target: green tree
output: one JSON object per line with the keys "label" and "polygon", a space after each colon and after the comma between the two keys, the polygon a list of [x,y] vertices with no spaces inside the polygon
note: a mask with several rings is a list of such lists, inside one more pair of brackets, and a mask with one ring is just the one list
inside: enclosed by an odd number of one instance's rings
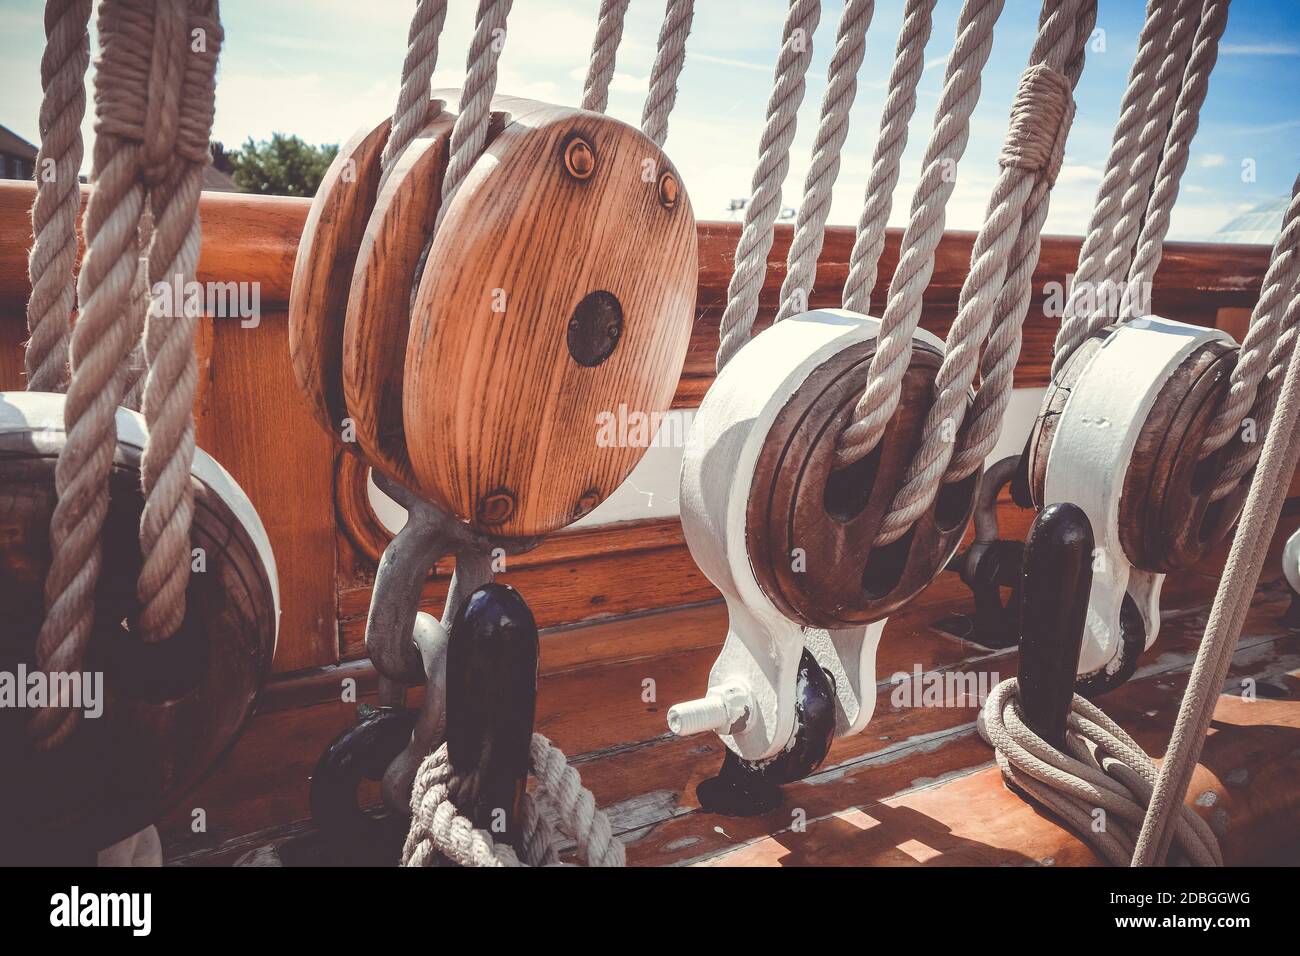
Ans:
{"label": "green tree", "polygon": [[241,149],[228,155],[233,168],[232,179],[241,191],[268,195],[313,196],[329,165],[337,153],[337,145],[312,146],[298,137],[274,133],[270,141],[256,142],[250,137]]}

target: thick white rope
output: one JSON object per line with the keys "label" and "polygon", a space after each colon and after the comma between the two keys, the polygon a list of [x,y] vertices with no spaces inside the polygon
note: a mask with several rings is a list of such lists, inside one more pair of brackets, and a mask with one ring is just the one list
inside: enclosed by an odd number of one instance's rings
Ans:
{"label": "thick white rope", "polygon": [[381,157],[381,167],[386,173],[396,158],[418,134],[427,122],[431,78],[436,68],[440,38],[447,12],[447,0],[418,0],[409,28],[407,51],[403,63],[398,100],[391,123],[390,132]]}
{"label": "thick white rope", "polygon": [[[1209,427],[1201,449],[1201,457],[1205,459],[1229,443],[1241,428],[1246,414],[1256,405],[1260,386],[1273,363],[1273,351],[1284,328],[1286,309],[1300,275],[1300,178],[1296,179],[1279,238],[1273,246],[1268,269],[1235,365],[1230,375],[1230,387],[1214,420]],[[1258,457],[1261,443],[1242,443],[1249,446],[1231,457],[1229,465],[1218,477],[1218,482],[1211,493],[1212,500],[1218,500],[1233,490]]]}
{"label": "thick white rope", "polygon": [[[108,505],[108,477],[117,445],[115,414],[128,386],[127,357],[135,340],[139,232],[147,195],[155,216],[149,253],[150,280],[189,282],[198,253],[197,203],[199,178],[208,158],[215,68],[222,37],[215,2],[104,0],[99,12],[100,55],[95,79],[96,125],[93,190],[84,221],[87,250],[77,281],[79,315],[70,340],[71,379],[65,404],[66,442],[55,468],[56,504],[50,528],[52,559],[45,583],[46,614],[36,645],[37,662],[46,672],[79,670],[94,620],[94,591],[101,565],[101,532]],[[144,640],[165,639],[184,618],[184,584],[190,570],[189,531],[193,492],[188,478],[193,452],[193,319],[182,308],[178,317],[151,316],[153,345],[145,401],[150,437],[141,466],[146,502],[140,528],[145,563],[139,582]],[[30,728],[37,747],[49,748],[62,741],[75,725],[77,710],[45,709],[35,715]]]}
{"label": "thick white rope", "polygon": [[870,314],[872,292],[877,282],[879,261],[885,245],[886,227],[892,208],[893,193],[898,181],[902,157],[907,146],[909,125],[915,111],[918,83],[924,71],[924,53],[931,35],[935,0],[908,0],[888,83],[888,90],[872,161],[863,208],[859,218],[842,300],[844,308],[866,316]]}
{"label": "thick white rope", "polygon": [[[1023,721],[1017,678],[1002,681],[989,695],[977,724],[981,736],[995,749],[997,762],[1006,780],[1055,813],[1111,865],[1128,865],[1159,773],[1150,757],[1121,727],[1087,699],[1074,694],[1067,725],[1066,752],[1059,751],[1038,737]],[[1201,817],[1184,805],[1174,819],[1182,855],[1197,866],[1222,865],[1222,856],[1217,837]]]}
{"label": "thick white rope", "polygon": [[1126,273],[1140,223],[1158,168],[1158,160],[1172,117],[1203,0],[1149,0],[1138,50],[1125,92],[1104,175],[1082,247],[1072,288],[1066,302],[1055,345],[1052,374],[1058,375],[1079,345],[1117,317],[1108,307],[1085,310],[1085,303],[1112,300],[1116,285]]}
{"label": "thick white rope", "polygon": [[624,845],[615,838],[607,814],[596,808],[594,800],[560,750],[541,734],[533,734],[530,746],[531,769],[538,786],[524,797],[520,825],[525,860],[520,861],[511,845],[496,843],[488,832],[476,828],[454,808],[452,791],[457,786],[445,743],[422,761],[411,794],[411,825],[402,853],[402,866],[434,866],[440,855],[462,866],[550,866],[558,862],[558,835],[541,810],[546,806],[558,817],[561,830],[575,838],[578,858],[588,866],[617,867],[625,866]]}
{"label": "thick white rope", "polygon": [[498,62],[505,42],[507,18],[514,0],[480,0],[467,60],[467,72],[458,112],[450,138],[450,157],[442,186],[441,203],[435,223],[435,234],[449,208],[452,198],[485,148],[491,115],[491,103],[496,87]]}
{"label": "thick white rope", "polygon": [[[1286,366],[1276,407],[1268,429],[1259,463],[1254,476],[1183,699],[1136,848],[1133,865],[1158,865],[1163,861],[1171,841],[1170,820],[1176,808],[1182,805],[1205,741],[1217,699],[1228,673],[1291,481],[1300,462],[1300,349],[1292,345]],[[1294,289],[1295,304],[1300,307],[1300,289]]]}
{"label": "thick white rope", "polygon": [[1217,60],[1219,42],[1226,28],[1230,0],[1206,0],[1185,71],[1183,83],[1175,104],[1173,121],[1168,132],[1154,185],[1147,203],[1147,209],[1121,300],[1120,321],[1134,318],[1149,298],[1139,290],[1150,289],[1162,257],[1164,241],[1167,235],[1182,176],[1188,164],[1191,142],[1198,130],[1200,114],[1207,95],[1210,77]]}
{"label": "thick white rope", "polygon": [[891,281],[887,305],[868,375],[868,385],[855,408],[851,424],[838,436],[835,457],[836,467],[845,467],[865,457],[875,447],[893,415],[901,395],[901,382],[910,364],[913,335],[920,321],[923,294],[933,272],[935,251],[944,231],[946,206],[954,188],[956,168],[969,140],[970,118],[980,96],[982,71],[991,51],[994,25],[1002,12],[1003,0],[967,0],[959,16],[956,42],[949,59],[942,96],[936,114],[935,128],[926,150],[920,182],[913,198],[910,218],[903,237],[900,258]]}
{"label": "thick white rope", "polygon": [[676,101],[678,80],[685,62],[685,45],[691,29],[694,10],[694,0],[668,0],[664,19],[658,39],[656,57],[651,71],[649,92],[643,109],[641,125],[643,132],[658,146],[662,147],[668,134],[668,121]]}
{"label": "thick white rope", "polygon": [[76,224],[81,210],[79,174],[83,158],[82,123],[86,108],[85,76],[90,59],[88,26],[92,0],[49,0],[44,13],[46,44],[41,63],[42,100],[39,117],[40,144],[35,165],[36,195],[32,209],[34,243],[29,256],[28,269],[32,290],[26,310],[30,340],[24,357],[28,390],[61,392],[67,384],[69,328],[75,297],[73,278],[78,251]]}
{"label": "thick white rope", "polygon": [[820,18],[820,0],[790,0],[775,72],[774,88],[767,105],[766,121],[760,140],[760,156],[752,182],[752,194],[746,209],[724,312],[720,325],[720,340],[715,367],[720,371],[749,339],[757,313],[759,296],[767,271],[767,257],[773,242],[773,227],[781,206],[782,185],[789,168],[789,151],[797,127],[797,113],[805,93],[805,77],[812,55],[813,35]]}
{"label": "thick white rope", "polygon": [[816,279],[817,260],[823,245],[825,227],[841,162],[841,153],[849,128],[849,115],[857,92],[857,74],[865,55],[867,33],[875,11],[875,0],[846,0],[837,29],[836,44],[828,70],[828,85],[822,102],[820,120],[796,221],[794,237],[788,253],[786,274],[781,290],[777,321],[807,310]]}
{"label": "thick white rope", "polygon": [[[981,467],[999,434],[1021,342],[1021,330],[1051,189],[1061,165],[1074,111],[1073,90],[1082,72],[1083,54],[1096,20],[1096,0],[1049,0],[1044,6],[1038,36],[1012,110],[1012,120],[999,163],[1002,168],[971,256],[971,267],[960,293],[958,315],[948,334],[945,354],[934,383],[935,397],[926,417],[921,442],[877,535],[878,546],[899,539],[933,503],[942,483],[962,480]],[[986,375],[974,413],[965,431],[968,396],[983,354]],[[996,341],[985,346],[997,319]]]}
{"label": "thick white rope", "polygon": [[585,110],[603,113],[607,109],[610,85],[614,75],[617,51],[621,45],[625,16],[630,0],[601,0],[597,21],[597,27],[580,107]]}

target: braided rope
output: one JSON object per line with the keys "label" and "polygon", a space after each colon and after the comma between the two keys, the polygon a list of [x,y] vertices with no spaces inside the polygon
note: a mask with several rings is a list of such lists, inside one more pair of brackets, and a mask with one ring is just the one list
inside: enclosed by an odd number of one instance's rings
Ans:
{"label": "braided rope", "polygon": [[1156,180],[1149,199],[1136,250],[1129,270],[1120,312],[1121,321],[1131,319],[1142,305],[1143,296],[1132,296],[1132,290],[1149,288],[1162,258],[1164,240],[1169,230],[1171,215],[1188,162],[1191,142],[1197,132],[1201,110],[1207,96],[1210,76],[1217,60],[1219,42],[1226,28],[1230,0],[1206,0],[1201,22],[1196,31],[1182,86],[1176,101],[1173,121],[1168,133]]}
{"label": "braided rope", "polygon": [[857,92],[857,73],[864,59],[867,33],[875,11],[875,0],[847,0],[838,25],[836,43],[828,70],[828,83],[822,104],[820,120],[796,222],[794,237],[788,254],[786,275],[782,286],[777,321],[807,310],[816,277],[817,260],[823,246],[825,225],[830,211],[833,189],[841,164],[841,153],[849,128],[849,114]]}
{"label": "braided rope", "polygon": [[25,357],[28,390],[61,392],[66,386],[70,321],[75,299],[73,277],[78,251],[76,224],[80,211],[79,173],[83,158],[81,127],[86,105],[85,76],[90,59],[88,25],[92,0],[52,0],[46,5],[44,19],[47,42],[41,63],[42,100],[39,117],[40,144],[35,167],[37,191],[32,210],[34,244],[29,255],[28,270],[32,290],[27,307],[27,325],[30,337]]}
{"label": "braided rope", "polygon": [[760,156],[752,181],[752,196],[747,206],[735,257],[735,265],[728,289],[727,303],[720,324],[720,340],[715,367],[720,371],[749,339],[757,313],[759,296],[767,270],[767,256],[773,242],[773,227],[781,205],[782,185],[789,168],[789,151],[797,127],[797,113],[805,92],[805,77],[812,55],[812,38],[820,17],[820,3],[815,0],[790,0],[775,72],[774,88],[768,102],[765,125],[760,141]]}
{"label": "braided rope", "polygon": [[[1235,365],[1230,375],[1230,386],[1202,444],[1201,459],[1207,458],[1229,443],[1240,427],[1248,411],[1258,404],[1259,388],[1266,374],[1273,365],[1273,352],[1284,329],[1287,304],[1300,280],[1300,177],[1293,186],[1292,197],[1284,216],[1283,228],[1273,247],[1267,272]],[[1218,500],[1233,490],[1258,457],[1260,445],[1257,441],[1234,456],[1230,470],[1238,474],[1222,473],[1211,493],[1211,500]]]}
{"label": "braided rope", "polygon": [[899,261],[892,278],[887,305],[868,375],[868,385],[854,410],[853,420],[837,438],[835,467],[844,467],[862,459],[876,446],[896,408],[901,395],[901,382],[910,364],[913,335],[919,323],[924,292],[933,271],[935,251],[944,231],[946,206],[955,185],[955,170],[969,139],[970,118],[980,95],[982,72],[991,50],[993,28],[1003,9],[1003,0],[967,0],[959,16],[956,42],[949,60],[942,94],[936,114],[935,127],[926,150],[920,182],[913,197],[910,220],[904,233]]}
{"label": "braided rope", "polygon": [[[1012,120],[1000,162],[1002,169],[972,253],[971,267],[960,294],[958,315],[948,335],[946,351],[934,383],[935,399],[926,416],[921,442],[877,535],[878,545],[897,540],[933,503],[943,480],[959,481],[979,468],[998,436],[1019,348],[1023,312],[1006,314],[1029,300],[1029,284],[1039,251],[1038,236],[1046,217],[1049,191],[1059,169],[1074,110],[1072,92],[1083,67],[1078,55],[1090,38],[1096,15],[1095,0],[1050,0],[1044,6],[1038,37],[1012,111]],[[993,377],[979,390],[987,396],[974,423],[976,430],[961,436],[965,451],[954,469],[949,469],[966,414],[969,388],[973,385],[982,354]],[[995,318],[1001,318],[998,347],[984,348]],[[1073,64],[1080,70],[1071,78],[1060,72]]]}
{"label": "braided rope", "polygon": [[[98,25],[102,49],[95,78],[96,126],[93,191],[85,217],[86,253],[77,282],[79,316],[70,338],[71,379],[65,404],[66,443],[55,468],[56,504],[50,528],[52,560],[45,584],[46,615],[36,645],[37,664],[46,671],[79,670],[93,623],[93,594],[101,566],[101,532],[108,505],[108,476],[117,447],[115,413],[129,385],[128,355],[137,336],[136,304],[140,230],[147,195],[154,217],[149,254],[149,279],[177,276],[180,289],[192,274],[198,253],[197,199],[212,120],[215,67],[222,37],[215,1],[103,0]],[[139,582],[143,638],[154,641],[169,636],[184,618],[184,585],[189,573],[189,519],[193,509],[189,472],[193,454],[193,316],[160,316],[150,312],[151,364],[145,386],[145,414],[151,435],[141,465],[146,500],[140,533],[145,563]],[[77,711],[46,709],[35,714],[30,728],[37,747],[49,748],[62,741],[75,725]]]}
{"label": "braided rope", "polygon": [[885,245],[886,227],[892,208],[893,193],[898,181],[902,157],[907,146],[909,125],[915,111],[917,87],[924,70],[924,52],[931,35],[936,0],[908,0],[888,83],[888,90],[872,161],[863,208],[858,223],[842,299],[844,308],[865,315],[870,314],[872,293],[877,281],[879,260]]}
{"label": "braided rope", "polygon": [[663,24],[658,38],[656,58],[652,66],[649,91],[643,109],[641,125],[643,132],[658,146],[662,147],[668,132],[668,120],[676,101],[677,84],[685,59],[685,45],[693,22],[694,0],[668,0]]}
{"label": "braided rope", "polygon": [[1110,297],[1096,295],[1125,273],[1136,236],[1130,224],[1133,210],[1139,202],[1144,207],[1157,171],[1157,158],[1172,116],[1202,0],[1181,0],[1174,6],[1163,0],[1149,0],[1146,18],[1139,39],[1139,47],[1122,101],[1106,167],[1077,265],[1074,283],[1066,302],[1055,345],[1052,374],[1059,374],[1076,348],[1114,318],[1104,309],[1084,311],[1085,301]]}
{"label": "braided rope", "polygon": [[402,68],[400,90],[388,138],[381,156],[381,169],[387,172],[394,160],[417,135],[426,123],[431,79],[437,63],[440,38],[447,12],[447,0],[418,0],[408,31],[408,45]]}
{"label": "braided rope", "polygon": [[559,819],[561,828],[575,837],[578,858],[588,866],[619,867],[626,865],[623,845],[615,838],[607,815],[595,807],[594,799],[560,750],[541,734],[532,734],[529,762],[538,787],[524,797],[520,825],[525,860],[520,861],[511,845],[497,844],[488,832],[474,828],[471,822],[457,813],[452,797],[457,784],[445,742],[421,763],[411,791],[411,826],[402,851],[402,865],[412,867],[436,865],[439,854],[462,866],[544,866],[558,863],[558,835],[542,813],[542,804],[549,806]]}
{"label": "braided rope", "polygon": [[458,115],[454,123],[450,140],[450,158],[443,180],[440,206],[435,223],[435,234],[449,208],[452,198],[485,148],[491,115],[490,106],[496,88],[498,63],[504,44],[507,18],[514,0],[480,0],[467,60],[467,74],[462,93]]}
{"label": "braided rope", "polygon": [[[1092,703],[1075,694],[1067,726],[1066,752],[1059,751],[1041,739],[1025,724],[1018,697],[1018,681],[1014,678],[1001,682],[988,696],[977,725],[982,738],[995,748],[997,764],[1006,780],[1057,814],[1111,865],[1128,866],[1157,781],[1158,770],[1144,750],[1117,724]],[[1223,865],[1219,841],[1207,823],[1189,807],[1180,805],[1173,821],[1182,855],[1196,865]]]}
{"label": "braided rope", "polygon": [[603,113],[607,108],[610,84],[614,75],[617,51],[621,43],[626,13],[630,0],[601,0],[591,57],[586,77],[581,105],[582,109]]}

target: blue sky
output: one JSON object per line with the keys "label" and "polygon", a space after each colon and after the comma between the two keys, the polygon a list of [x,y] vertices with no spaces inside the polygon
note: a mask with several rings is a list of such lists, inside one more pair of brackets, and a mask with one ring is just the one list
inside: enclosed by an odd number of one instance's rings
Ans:
{"label": "blue sky", "polygon": [[[222,12],[228,38],[222,56],[214,137],[232,145],[278,131],[297,134],[312,142],[338,142],[359,125],[370,125],[393,107],[412,0],[223,0]],[[1300,0],[1236,0],[1171,229],[1173,238],[1204,239],[1237,214],[1259,203],[1288,193],[1300,164]],[[781,0],[699,0],[667,146],[701,219],[728,219],[727,200],[747,196],[786,3]],[[1098,26],[1105,30],[1105,52],[1090,52],[1077,95],[1078,113],[1047,231],[1076,234],[1084,230],[1107,153],[1144,9],[1139,0],[1100,0]],[[598,0],[516,0],[498,90],[572,105],[579,99]],[[948,218],[950,228],[978,228],[994,178],[1010,100],[1034,37],[1038,0],[1007,0]],[[878,0],[831,220],[851,224],[858,215],[903,5],[902,0]],[[43,45],[41,4],[35,0],[0,0],[0,122],[34,141],[39,103],[39,61]],[[632,123],[638,121],[663,0],[632,0],[609,112]],[[931,124],[960,1],[939,0],[920,98],[895,206],[896,224],[905,214]],[[840,3],[829,0],[814,40],[814,58],[785,192],[786,205],[795,205],[807,169]],[[435,84],[459,85],[476,1],[452,0]],[[1243,183],[1241,163],[1254,159],[1257,180]]]}

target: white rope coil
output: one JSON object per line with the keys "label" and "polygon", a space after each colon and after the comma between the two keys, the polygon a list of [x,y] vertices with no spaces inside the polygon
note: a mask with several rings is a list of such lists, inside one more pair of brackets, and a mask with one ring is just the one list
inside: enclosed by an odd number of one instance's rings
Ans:
{"label": "white rope coil", "polygon": [[524,853],[522,862],[510,845],[496,843],[488,832],[474,828],[470,821],[459,815],[451,799],[455,779],[445,743],[423,760],[413,784],[411,799],[412,822],[402,853],[402,866],[435,866],[440,855],[462,866],[544,866],[558,863],[558,835],[541,811],[545,805],[558,817],[560,829],[575,838],[578,858],[588,866],[625,866],[625,852],[622,843],[615,839],[607,815],[595,807],[594,799],[564,756],[545,736],[533,734],[530,746],[531,769],[538,786],[524,797],[520,823]]}
{"label": "white rope coil", "polygon": [[[1117,724],[1087,700],[1075,694],[1068,722],[1065,754],[1045,742],[1025,724],[1018,697],[1018,681],[1014,678],[1001,682],[988,696],[978,724],[980,734],[995,750],[997,762],[1006,780],[1051,810],[1112,865],[1128,866],[1157,779],[1158,769],[1141,747]],[[1205,821],[1190,808],[1182,804],[1175,819],[1178,846],[1185,859],[1196,865],[1223,865],[1218,839]]]}

